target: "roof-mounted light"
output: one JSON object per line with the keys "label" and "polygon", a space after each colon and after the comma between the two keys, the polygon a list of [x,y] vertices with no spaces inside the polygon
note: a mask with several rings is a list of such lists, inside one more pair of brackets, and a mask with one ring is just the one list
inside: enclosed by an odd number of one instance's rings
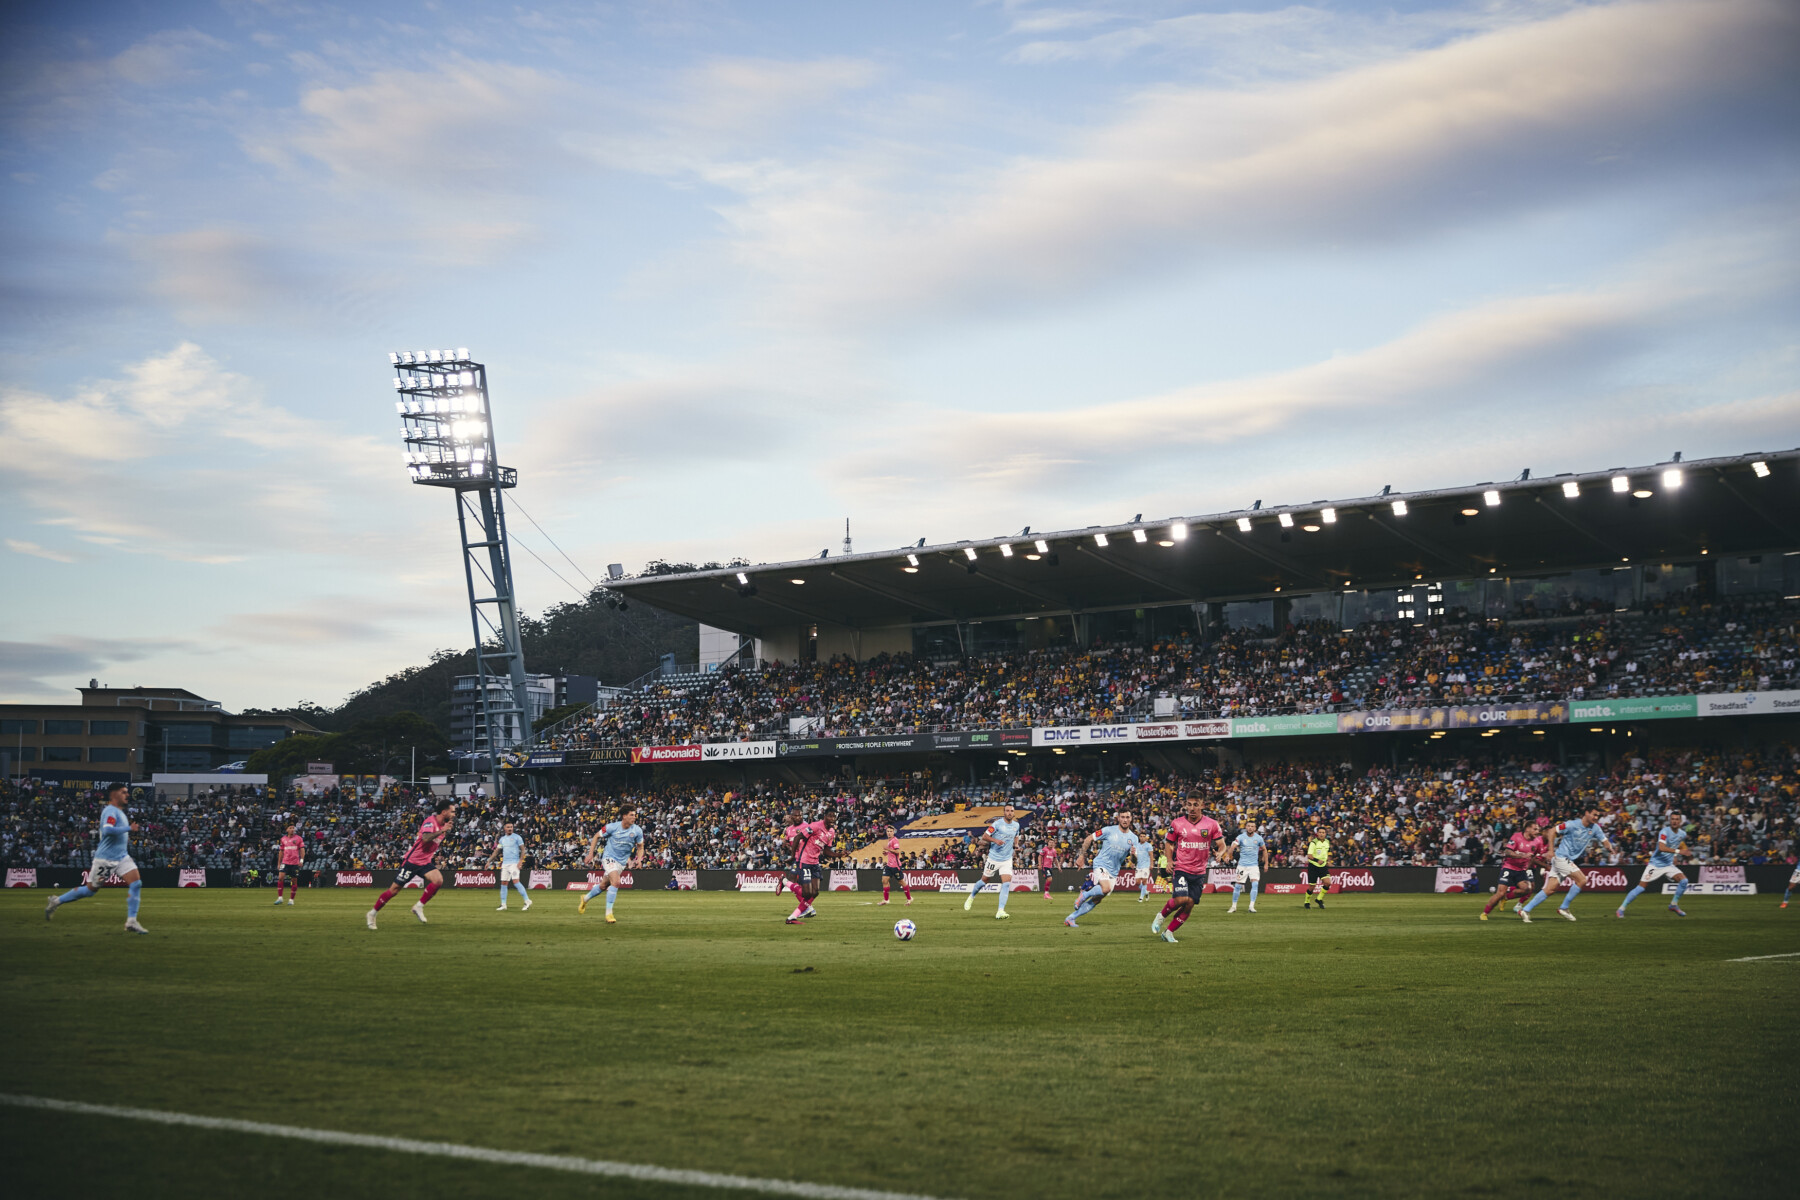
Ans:
{"label": "roof-mounted light", "polygon": [[1279,525],[1283,528],[1292,528],[1294,524],[1293,517],[1289,514],[1284,512],[1278,515],[1278,519]]}
{"label": "roof-mounted light", "polygon": [[1106,533],[1095,533],[1094,538],[1095,544],[1101,548],[1105,548],[1110,544]]}
{"label": "roof-mounted light", "polygon": [[1170,539],[1177,541],[1185,540],[1188,535],[1188,524],[1183,521],[1173,522],[1170,528]]}
{"label": "roof-mounted light", "polygon": [[1771,473],[1767,462],[1763,461],[1756,461],[1751,464],[1753,471],[1758,478],[1767,478]]}
{"label": "roof-mounted light", "polygon": [[977,551],[972,547],[964,547],[965,557],[971,562],[977,560]]}
{"label": "roof-mounted light", "polygon": [[1396,517],[1401,517],[1406,516],[1408,511],[1406,500],[1396,500],[1392,502],[1391,508],[1393,513]]}
{"label": "roof-mounted light", "polygon": [[1247,533],[1251,531],[1252,527],[1250,518],[1246,517],[1239,517],[1236,521],[1237,528],[1242,532]]}
{"label": "roof-mounted light", "polygon": [[1579,482],[1572,480],[1562,483],[1562,494],[1567,498],[1578,498],[1580,494]]}
{"label": "roof-mounted light", "polygon": [[1501,503],[1501,495],[1498,490],[1490,489],[1482,493],[1484,505],[1488,507],[1498,507]]}
{"label": "roof-mounted light", "polygon": [[1615,493],[1622,494],[1630,491],[1630,484],[1628,476],[1622,474],[1611,477],[1611,490]]}
{"label": "roof-mounted light", "polygon": [[1049,553],[1049,547],[1047,541],[1039,539],[1034,542],[1037,553],[1041,555]]}
{"label": "roof-mounted light", "polygon": [[1323,524],[1331,524],[1336,522],[1337,516],[1335,508],[1325,508],[1321,510],[1320,518]]}
{"label": "roof-mounted light", "polygon": [[1134,541],[1141,544],[1146,543],[1148,539],[1146,531],[1141,528],[1137,528],[1132,531]]}
{"label": "roof-mounted light", "polygon": [[1006,558],[1010,558],[1014,556],[1014,551],[1012,545],[1003,543],[1000,546],[1001,555]]}
{"label": "roof-mounted light", "polygon": [[1662,483],[1665,488],[1672,489],[1680,487],[1683,481],[1683,473],[1680,469],[1672,468],[1662,472]]}

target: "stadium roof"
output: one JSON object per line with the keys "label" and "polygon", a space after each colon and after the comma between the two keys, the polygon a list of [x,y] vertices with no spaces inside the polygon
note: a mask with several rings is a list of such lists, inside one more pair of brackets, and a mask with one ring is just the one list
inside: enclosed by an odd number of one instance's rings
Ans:
{"label": "stadium roof", "polygon": [[1800,550],[1800,449],[1784,451],[1264,508],[910,547],[882,552],[629,578],[608,585],[639,600],[722,629],[751,635],[800,621],[863,628],[1048,616],[1174,604],[1299,596],[1324,591],[1394,587],[1422,580],[1539,576],[1580,569]]}

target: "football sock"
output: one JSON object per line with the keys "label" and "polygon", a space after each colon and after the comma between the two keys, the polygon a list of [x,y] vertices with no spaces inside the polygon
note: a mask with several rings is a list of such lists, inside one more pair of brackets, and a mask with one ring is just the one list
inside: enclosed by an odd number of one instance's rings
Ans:
{"label": "football sock", "polygon": [[1166,902],[1161,911],[1161,916],[1168,916],[1176,907],[1178,902],[1173,897]]}
{"label": "football sock", "polygon": [[1147,883],[1145,884],[1140,884],[1140,900],[1146,899],[1149,892],[1149,887]]}
{"label": "football sock", "polygon": [[971,897],[977,895],[982,891],[985,884],[985,880],[977,880],[974,884],[971,891]]}
{"label": "football sock", "polygon": [[1071,918],[1078,918],[1085,915],[1093,909],[1098,901],[1094,901],[1082,900],[1076,907],[1071,914]]}
{"label": "football sock", "polygon": [[396,893],[398,889],[391,886],[379,895],[373,905],[374,910],[379,911],[391,900]]}
{"label": "football sock", "polygon": [[1564,910],[1568,909],[1572,901],[1582,890],[1580,885],[1572,883],[1560,906]]}
{"label": "football sock", "polygon": [[1688,889],[1689,885],[1688,880],[1684,879],[1677,884],[1675,893],[1670,903],[1674,905],[1679,905],[1681,899]]}
{"label": "football sock", "polygon": [[1174,916],[1168,926],[1169,932],[1174,932],[1180,928],[1191,913],[1192,909],[1187,909]]}
{"label": "football sock", "polygon": [[1250,898],[1249,902],[1251,906],[1255,905],[1260,885],[1260,881],[1256,880],[1252,880],[1250,884]]}
{"label": "football sock", "polygon": [[423,894],[418,902],[422,905],[429,902],[438,891],[440,886],[439,884],[427,881],[424,890]]}
{"label": "football sock", "polygon": [[888,883],[884,880],[882,892],[884,902],[890,898],[890,891]]}
{"label": "football sock", "polygon": [[135,919],[139,910],[142,886],[142,879],[131,881],[128,888],[127,913],[129,919]]}
{"label": "football sock", "polygon": [[788,886],[789,889],[795,897],[798,905],[802,908],[804,908],[806,901],[802,887],[797,881],[789,881]]}
{"label": "football sock", "polygon": [[1528,902],[1524,905],[1524,911],[1529,912],[1533,910],[1544,900],[1548,897],[1549,893],[1544,891],[1540,891]]}
{"label": "football sock", "polygon": [[1232,891],[1232,906],[1236,906],[1239,900],[1244,887],[1240,884],[1234,884]]}
{"label": "football sock", "polygon": [[1097,904],[1099,900],[1105,893],[1098,886],[1082,891],[1078,896],[1078,904],[1088,904],[1091,900],[1092,904]]}
{"label": "football sock", "polygon": [[84,884],[68,891],[58,897],[59,905],[73,902],[94,895],[96,891]]}
{"label": "football sock", "polygon": [[514,881],[513,885],[519,895],[526,903],[530,902],[527,890],[521,882]]}
{"label": "football sock", "polygon": [[609,886],[606,890],[606,909],[607,913],[612,913],[618,890],[616,886]]}
{"label": "football sock", "polygon": [[997,912],[1004,912],[1011,887],[1002,880],[999,890]]}
{"label": "football sock", "polygon": [[501,907],[506,907],[508,896],[508,885],[504,882],[499,885],[499,898],[501,902]]}
{"label": "football sock", "polygon": [[910,885],[903,885],[903,892],[905,897],[909,902],[911,898]]}
{"label": "football sock", "polygon": [[1641,883],[1632,889],[1624,898],[1619,906],[1619,911],[1622,911],[1647,890]]}

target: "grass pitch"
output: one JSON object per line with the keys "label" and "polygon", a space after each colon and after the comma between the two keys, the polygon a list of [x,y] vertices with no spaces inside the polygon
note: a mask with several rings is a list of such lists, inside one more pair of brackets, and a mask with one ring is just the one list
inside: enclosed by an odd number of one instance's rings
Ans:
{"label": "grass pitch", "polygon": [[[115,890],[42,919],[43,891],[0,894],[0,1091],[450,1142],[954,1197],[1161,1197],[1181,1194],[1548,1195],[1604,1183],[1665,1195],[1788,1195],[1800,1094],[1800,959],[1726,960],[1800,952],[1800,910],[1778,911],[1776,898],[1690,898],[1685,922],[1647,895],[1619,922],[1611,895],[1578,898],[1579,921],[1477,921],[1475,898],[1336,896],[1325,913],[1302,911],[1298,897],[1265,897],[1255,917],[1208,896],[1173,946],[1149,936],[1154,905],[1116,894],[1072,932],[1059,925],[1069,900],[1016,893],[1001,923],[987,894],[965,915],[959,897],[924,894],[911,906],[874,907],[867,895],[828,894],[806,926],[784,927],[785,899],[765,895],[624,893],[614,927],[570,894],[539,892],[532,912],[496,912],[493,891],[445,890],[421,927],[397,899],[373,934],[361,922],[373,892],[321,888],[278,910],[267,890],[145,892],[146,938],[122,933],[124,896]],[[10,1190],[158,1195],[718,1197],[706,1192],[0,1107]],[[900,944],[889,928],[902,915],[919,923],[917,940]]]}

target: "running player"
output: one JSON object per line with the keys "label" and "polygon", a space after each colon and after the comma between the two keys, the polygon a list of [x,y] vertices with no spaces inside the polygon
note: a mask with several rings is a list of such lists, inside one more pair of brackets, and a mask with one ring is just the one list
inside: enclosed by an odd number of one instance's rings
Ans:
{"label": "running player", "polygon": [[1087,867],[1089,849],[1098,843],[1089,875],[1089,885],[1078,894],[1076,907],[1063,923],[1070,928],[1077,928],[1076,919],[1093,910],[1114,888],[1116,879],[1126,859],[1139,840],[1131,828],[1132,818],[1130,812],[1122,811],[1117,814],[1117,822],[1086,836],[1078,850],[1075,864],[1078,870]]}
{"label": "running player", "polygon": [[1797,863],[1794,870],[1791,874],[1781,903],[1779,907],[1784,909],[1788,906],[1792,891],[1795,885],[1800,883],[1800,863]]}
{"label": "running player", "polygon": [[[1225,847],[1220,826],[1213,818],[1204,815],[1202,799],[1193,795],[1185,801],[1185,815],[1175,817],[1164,840],[1174,847],[1172,896],[1151,924],[1151,932],[1169,943],[1177,943],[1174,933],[1190,916],[1197,897],[1202,894],[1210,858],[1213,853],[1223,854]],[[1167,930],[1161,928],[1162,918],[1172,915]]]}
{"label": "running player", "polygon": [[1580,858],[1596,845],[1611,844],[1604,830],[1597,823],[1599,810],[1590,808],[1577,820],[1565,821],[1552,827],[1551,836],[1557,839],[1555,852],[1542,889],[1522,910],[1527,915],[1554,892],[1558,879],[1570,881],[1568,891],[1558,909],[1558,914],[1571,921],[1577,920],[1569,908],[1571,902],[1587,883],[1587,876],[1577,864]]}
{"label": "running player", "polygon": [[414,878],[422,877],[424,882],[423,896],[410,909],[421,923],[428,923],[423,906],[430,901],[442,886],[442,874],[431,864],[453,824],[456,801],[451,796],[434,800],[435,808],[420,824],[413,844],[403,861],[394,881],[377,899],[366,915],[367,927],[372,930],[377,929],[377,913]]}
{"label": "running player", "polygon": [[1236,912],[1240,896],[1247,882],[1249,886],[1249,913],[1256,913],[1256,903],[1262,870],[1266,867],[1266,841],[1253,821],[1248,821],[1240,830],[1232,845],[1236,848],[1238,857],[1232,895],[1232,902],[1227,911],[1227,916]]}
{"label": "running player", "polygon": [[1316,903],[1321,910],[1325,907],[1324,900],[1330,881],[1329,859],[1330,855],[1330,844],[1321,827],[1315,826],[1307,846],[1306,854],[1308,878],[1313,888],[1310,898],[1303,904],[1303,908],[1310,908]]}
{"label": "running player", "polygon": [[884,906],[890,902],[890,884],[897,880],[904,891],[906,905],[912,904],[910,888],[900,861],[901,844],[894,825],[887,826],[888,840],[884,849],[883,888],[883,898],[879,903]]}
{"label": "running player", "polygon": [[281,894],[284,881],[288,884],[290,898],[285,902],[292,907],[297,896],[298,875],[303,860],[304,838],[297,833],[297,826],[291,823],[286,826],[285,834],[279,839],[277,874],[277,897],[274,904],[278,906],[283,903]]}
{"label": "running player", "polygon": [[[1532,867],[1543,863],[1549,847],[1544,838],[1528,828],[1520,827],[1509,838],[1503,855],[1501,878],[1493,897],[1478,916],[1480,920],[1487,921],[1493,909],[1505,901],[1530,894],[1532,887]],[[1529,922],[1521,906],[1515,904],[1515,910]]]}
{"label": "running player", "polygon": [[1139,841],[1135,848],[1135,873],[1140,892],[1138,903],[1146,902],[1150,894],[1153,882],[1153,848],[1151,842],[1147,839]]}
{"label": "running player", "polygon": [[1044,899],[1051,900],[1052,875],[1056,864],[1056,856],[1054,838],[1047,833],[1039,849],[1039,870]]}
{"label": "running player", "polygon": [[1626,895],[1615,913],[1616,917],[1623,918],[1627,907],[1653,883],[1664,878],[1673,877],[1677,888],[1668,907],[1671,912],[1683,917],[1687,915],[1680,907],[1680,900],[1689,887],[1689,881],[1676,864],[1677,857],[1691,853],[1686,844],[1687,834],[1683,827],[1685,819],[1680,813],[1671,813],[1659,834],[1657,846],[1636,887]]}
{"label": "running player", "polygon": [[507,886],[510,882],[523,900],[522,911],[528,911],[533,903],[521,881],[524,840],[514,829],[514,824],[509,821],[504,823],[502,835],[498,839],[488,861],[489,869],[494,867],[496,857],[501,859],[498,881],[500,902],[496,911],[506,911],[508,907],[508,895]]}
{"label": "running player", "polygon": [[604,889],[606,897],[605,923],[616,923],[614,909],[621,873],[641,865],[644,853],[644,831],[637,823],[637,809],[627,807],[616,821],[605,824],[593,836],[583,861],[591,868],[596,850],[605,838],[604,850],[601,855],[602,881],[593,884],[578,903],[578,913],[585,913],[589,902]]}
{"label": "running player", "polygon": [[793,925],[816,914],[815,900],[824,880],[825,870],[821,861],[822,853],[836,841],[836,813],[828,810],[821,819],[792,825],[785,831],[789,845],[797,853],[796,879],[790,886],[799,901],[795,910],[784,922]]}
{"label": "running player", "polygon": [[129,786],[122,782],[109,786],[100,818],[100,833],[86,883],[48,900],[45,915],[48,921],[60,906],[94,895],[108,877],[115,878],[128,885],[126,931],[145,935],[148,931],[137,921],[142,887],[140,872],[128,851],[129,834],[132,827],[125,809],[129,794]]}
{"label": "running player", "polygon": [[963,905],[964,911],[970,911],[976,895],[985,887],[989,876],[999,874],[999,895],[996,919],[1009,919],[1006,904],[1011,888],[1013,851],[1019,828],[1014,806],[1009,803],[1004,805],[1001,817],[990,825],[980,840],[990,846],[985,858],[981,878],[976,881]]}

